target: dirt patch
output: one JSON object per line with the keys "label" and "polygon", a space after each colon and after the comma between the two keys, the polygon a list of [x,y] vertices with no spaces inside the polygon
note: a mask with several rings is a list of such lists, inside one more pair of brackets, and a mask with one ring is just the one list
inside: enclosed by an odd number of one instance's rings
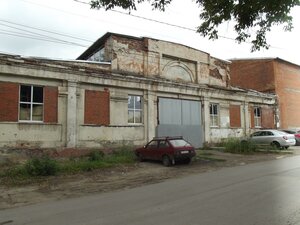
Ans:
{"label": "dirt patch", "polygon": [[76,197],[90,194],[106,192],[136,187],[148,184],[160,182],[167,179],[183,177],[191,174],[200,173],[217,170],[225,167],[242,166],[251,163],[278,159],[284,157],[290,157],[300,153],[299,149],[295,149],[293,154],[264,154],[242,155],[225,153],[218,151],[210,151],[202,152],[201,157],[194,161],[188,165],[180,164],[170,167],[164,167],[160,162],[144,162],[121,166],[111,169],[104,169],[72,175],[64,175],[46,178],[37,183],[23,186],[6,186],[0,183],[0,209],[10,208],[47,201]]}

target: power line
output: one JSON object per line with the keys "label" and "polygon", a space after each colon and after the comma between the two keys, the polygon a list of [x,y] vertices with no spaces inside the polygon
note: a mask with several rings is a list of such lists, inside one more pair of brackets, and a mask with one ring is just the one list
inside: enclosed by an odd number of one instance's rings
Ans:
{"label": "power line", "polygon": [[[20,37],[32,39],[44,41],[56,43],[70,45],[74,46],[75,45],[67,42],[58,41],[47,39],[41,37],[37,37],[30,35],[19,34],[8,32],[0,32],[0,34],[8,35],[16,37]],[[87,47],[89,46],[85,46],[81,45],[81,46],[78,47]],[[76,46],[78,46],[77,44]]]}
{"label": "power line", "polygon": [[[110,11],[128,16],[134,17],[136,18],[145,20],[157,23],[164,25],[186,30],[195,32],[198,30],[191,28],[187,27],[169,23],[158,20],[153,19],[141,16],[135,15],[131,13],[128,13],[116,10],[108,10]],[[67,11],[52,7],[37,3],[25,0],[18,0],[24,2],[37,5],[43,7],[59,11],[65,13],[69,14],[83,17],[91,19],[97,20],[99,19],[90,18],[92,17],[82,15]],[[231,40],[236,42],[236,39],[230,37],[219,35],[220,38]],[[91,5],[88,3],[83,1],[77,0],[72,0],[74,1],[82,4]],[[283,49],[273,46],[270,45],[270,48],[272,48]],[[245,41],[245,43],[252,44],[251,42],[247,41]]]}
{"label": "power line", "polygon": [[93,41],[88,39],[82,38],[80,38],[66,34],[64,34],[56,32],[43,29],[30,26],[26,25],[13,22],[1,19],[0,20],[0,21],[11,24],[19,26],[28,28],[41,31],[49,33],[58,35],[66,37],[75,39],[88,42],[93,42]]}
{"label": "power line", "polygon": [[[0,23],[0,25],[8,27],[14,29],[28,33],[36,35],[35,37],[40,37],[44,39],[42,40],[50,40],[57,41],[63,43],[70,44],[78,46],[86,47],[87,46],[77,43],[64,40],[49,36],[34,32],[27,30],[12,26],[6,24]],[[22,34],[24,34],[23,32]]]}
{"label": "power line", "polygon": [[[146,20],[152,22],[158,23],[164,25],[170,26],[173,27],[190,31],[197,32],[197,30],[192,28],[187,27],[166,22],[158,20],[145,17],[132,14],[130,11],[130,13],[124,12],[118,10],[110,9],[109,11],[115,12],[121,14],[128,16],[134,17],[139,19]],[[237,40],[234,38],[229,37],[221,35],[218,35],[218,37],[225,39],[231,40],[236,42]],[[77,0],[73,0],[73,1],[84,4],[91,5],[88,3],[83,1]],[[268,47],[278,49],[283,49],[278,47],[277,47],[269,45],[271,46]],[[248,41],[244,41],[245,43],[252,44],[252,42]]]}

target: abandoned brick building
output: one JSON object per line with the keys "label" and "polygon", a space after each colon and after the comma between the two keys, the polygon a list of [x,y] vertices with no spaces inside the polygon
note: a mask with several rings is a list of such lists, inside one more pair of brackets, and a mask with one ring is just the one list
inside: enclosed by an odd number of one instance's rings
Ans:
{"label": "abandoned brick building", "polygon": [[[212,57],[207,53],[183,45],[150,38],[139,38],[120,34],[108,33],[98,40],[75,60],[55,60],[4,54],[0,54],[0,147],[27,147],[55,148],[64,147],[102,147],[127,144],[141,145],[155,136],[168,135],[182,135],[197,147],[202,147],[203,143],[217,142],[226,137],[239,137],[250,133],[252,129],[265,127],[271,128],[275,127],[276,101],[276,95],[238,88],[230,86],[230,73],[229,68],[230,62]],[[256,113],[259,108],[260,114]]]}
{"label": "abandoned brick building", "polygon": [[300,107],[300,66],[296,64],[287,61],[280,58],[254,58],[252,59],[233,59],[230,65],[231,77],[231,84],[238,87],[256,90],[265,93],[272,93],[277,96],[278,112],[276,113],[278,116],[276,127],[286,129],[300,129],[300,119],[299,115]]}

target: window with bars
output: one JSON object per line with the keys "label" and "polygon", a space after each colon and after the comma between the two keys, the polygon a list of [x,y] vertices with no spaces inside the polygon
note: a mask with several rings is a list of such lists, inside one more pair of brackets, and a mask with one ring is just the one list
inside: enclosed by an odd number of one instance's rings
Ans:
{"label": "window with bars", "polygon": [[210,104],[210,126],[213,127],[218,127],[219,125],[219,105],[217,104]]}
{"label": "window with bars", "polygon": [[142,122],[142,100],[141,96],[137,96],[129,95],[128,98],[128,123],[131,124],[141,124]]}
{"label": "window with bars", "polygon": [[259,107],[254,107],[254,127],[261,127],[261,108]]}
{"label": "window with bars", "polygon": [[43,87],[39,86],[27,85],[20,85],[19,109],[19,121],[26,121],[39,122],[43,121],[43,108],[44,104],[43,93]]}

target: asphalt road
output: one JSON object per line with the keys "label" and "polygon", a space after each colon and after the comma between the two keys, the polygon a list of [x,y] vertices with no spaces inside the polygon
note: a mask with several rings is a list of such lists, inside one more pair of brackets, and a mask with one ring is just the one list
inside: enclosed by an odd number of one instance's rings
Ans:
{"label": "asphalt road", "polygon": [[240,225],[300,225],[300,156],[287,158],[224,169],[217,171],[194,175],[179,179],[170,180],[160,183],[127,190],[53,202],[0,211],[0,225],[6,224],[11,225],[21,224],[40,225],[122,225],[128,224],[133,225]]}

